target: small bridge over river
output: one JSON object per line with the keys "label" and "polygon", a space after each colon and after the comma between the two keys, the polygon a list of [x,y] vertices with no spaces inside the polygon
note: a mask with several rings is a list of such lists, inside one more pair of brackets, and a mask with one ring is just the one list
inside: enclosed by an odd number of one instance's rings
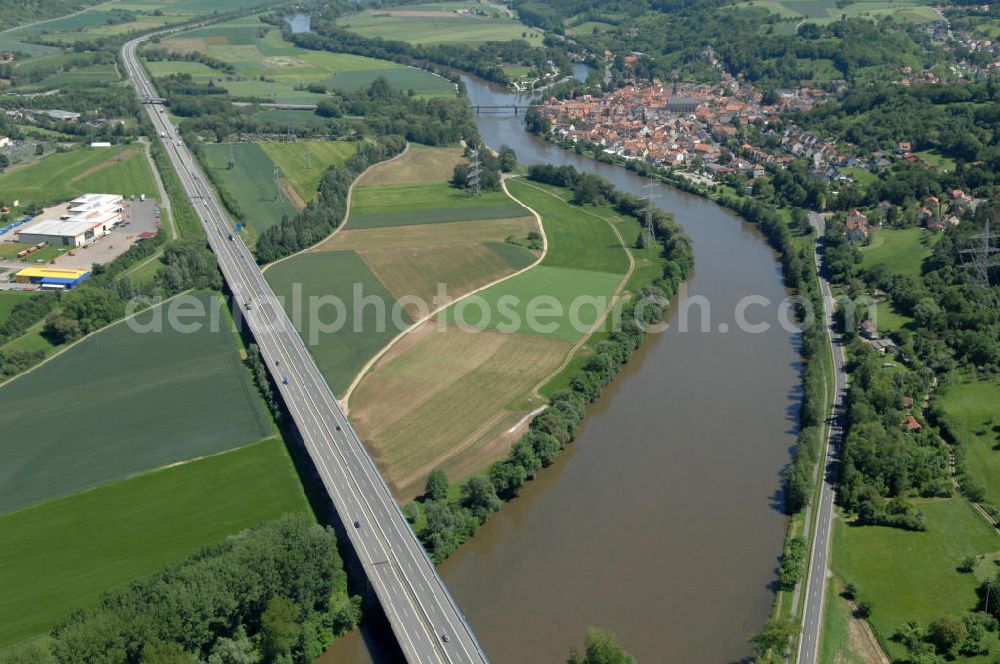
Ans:
{"label": "small bridge over river", "polygon": [[482,113],[496,113],[513,112],[514,115],[518,115],[521,112],[525,112],[532,107],[528,104],[470,104],[470,106],[478,115]]}

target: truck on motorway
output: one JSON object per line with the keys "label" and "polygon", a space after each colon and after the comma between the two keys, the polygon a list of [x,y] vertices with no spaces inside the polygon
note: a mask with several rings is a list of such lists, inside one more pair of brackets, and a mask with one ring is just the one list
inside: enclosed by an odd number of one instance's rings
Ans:
{"label": "truck on motorway", "polygon": [[161,131],[160,133],[160,137],[162,138],[166,138],[166,133],[165,131]]}

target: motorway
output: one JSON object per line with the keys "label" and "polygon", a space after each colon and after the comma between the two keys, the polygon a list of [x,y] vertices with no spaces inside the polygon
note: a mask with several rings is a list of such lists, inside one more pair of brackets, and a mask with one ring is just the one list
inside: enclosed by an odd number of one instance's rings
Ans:
{"label": "motorway", "polygon": [[126,43],[121,52],[128,73],[203,224],[210,244],[233,296],[237,315],[242,315],[250,329],[319,474],[408,663],[484,663],[488,661],[473,632],[401,512],[390,491],[288,317],[260,271],[250,251],[236,232],[192,155],[157,101],[158,97],[135,53],[139,44],[153,36],[149,34]]}
{"label": "motorway", "polygon": [[842,441],[842,426],[847,385],[846,362],[842,337],[834,330],[833,315],[835,305],[830,286],[823,271],[820,251],[825,233],[825,221],[818,213],[810,212],[810,220],[817,232],[815,260],[817,265],[824,306],[824,319],[829,331],[829,339],[833,360],[835,385],[834,398],[827,434],[825,459],[823,477],[816,514],[813,542],[806,579],[804,607],[797,659],[798,664],[813,664],[817,661],[822,627],[825,591],[829,565],[830,539],[834,514],[834,485],[838,474],[837,461]]}

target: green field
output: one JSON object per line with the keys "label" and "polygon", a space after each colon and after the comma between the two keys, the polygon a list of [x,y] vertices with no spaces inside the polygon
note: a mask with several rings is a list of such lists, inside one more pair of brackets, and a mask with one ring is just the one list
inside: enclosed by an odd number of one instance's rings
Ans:
{"label": "green field", "polygon": [[126,196],[144,194],[155,198],[158,192],[147,161],[138,147],[124,147],[121,153],[123,158],[119,160],[119,150],[115,148],[93,148],[85,147],[66,152],[54,153],[21,166],[11,168],[0,175],[0,199],[9,200],[20,199],[23,208],[29,204],[47,205],[64,202],[85,193],[119,193]]}
{"label": "green field", "polygon": [[[840,519],[834,520],[832,569],[846,583],[855,583],[859,590],[859,600],[872,603],[871,623],[883,647],[893,659],[904,657],[905,649],[891,638],[897,629],[914,619],[924,629],[932,621],[943,616],[959,617],[976,609],[978,600],[976,590],[981,580],[972,574],[962,574],[956,570],[965,556],[980,554],[992,554],[1000,550],[1000,536],[963,498],[915,501],[917,508],[926,514],[927,532],[915,532],[876,526],[853,526]],[[985,657],[962,660],[987,663],[993,660]],[[990,635],[994,655],[998,652],[995,636]]]}
{"label": "green field", "polygon": [[[584,336],[611,303],[611,296],[621,280],[622,276],[603,272],[548,267],[543,264],[487,289],[442,312],[441,317],[475,328],[495,329],[504,332],[518,332],[567,341],[575,341]],[[571,305],[579,299],[579,310],[571,318]],[[584,303],[583,297],[594,298]],[[534,310],[533,320],[528,314]]]}
{"label": "green field", "polygon": [[606,221],[587,213],[590,208],[573,206],[550,194],[550,189],[541,188],[534,184],[513,179],[507,184],[511,194],[542,216],[546,233],[550,241],[549,250],[543,261],[544,266],[612,273],[621,276],[628,270],[628,258],[613,230]]}
{"label": "green field", "polygon": [[902,329],[908,329],[912,327],[913,318],[897,313],[891,302],[887,301],[882,301],[876,304],[876,316],[875,323],[879,332],[891,333],[896,332]]}
{"label": "green field", "polygon": [[862,167],[846,167],[839,169],[844,173],[852,177],[859,185],[866,186],[877,181],[878,177],[873,173]]}
{"label": "green field", "polygon": [[483,193],[480,198],[474,198],[465,191],[444,183],[435,184],[389,185],[358,187],[354,191],[349,225],[352,229],[381,227],[429,223],[440,223],[481,219],[500,219],[524,216],[524,208],[510,200],[502,191]]}
{"label": "green field", "polygon": [[891,273],[915,276],[920,276],[924,259],[930,256],[934,244],[939,236],[919,227],[899,230],[879,229],[872,230],[871,244],[861,247],[863,258],[862,267],[867,269],[878,264],[884,265],[887,271]]}
{"label": "green field", "polygon": [[934,151],[921,151],[914,154],[930,165],[944,172],[954,172],[956,166],[956,161],[952,158],[943,156]]}
{"label": "green field", "polygon": [[[280,30],[260,23],[256,16],[250,16],[184,33],[175,38],[163,41],[162,46],[180,52],[201,52],[231,64],[237,70],[233,76],[205,67],[192,68],[188,62],[150,62],[154,77],[185,71],[204,84],[211,80],[227,89],[232,96],[290,103],[315,103],[323,98],[322,94],[310,92],[303,88],[311,84],[320,84],[328,88],[349,91],[365,87],[382,75],[397,89],[410,90],[421,96],[454,95],[454,86],[450,81],[422,70],[390,62],[342,53],[301,49],[283,40]],[[258,33],[262,27],[269,31],[262,39]]]}
{"label": "green field", "polygon": [[271,161],[279,167],[283,177],[287,179],[298,194],[306,203],[315,197],[320,179],[328,167],[341,165],[356,152],[358,143],[345,141],[314,141],[310,140],[281,143],[266,143],[260,144],[264,151]]}
{"label": "green field", "polygon": [[968,379],[948,387],[939,400],[948,429],[966,449],[966,466],[969,474],[975,482],[985,489],[985,501],[1000,506],[1000,383]]}
{"label": "green field", "polygon": [[[524,39],[533,45],[541,46],[543,34],[539,29],[528,27],[494,7],[472,2],[450,2],[446,3],[432,3],[372,10],[342,18],[338,22],[341,27],[364,36],[405,41],[415,44],[444,43],[475,43]],[[491,16],[482,16],[456,13],[457,9],[476,9],[488,11]]]}
{"label": "green field", "polygon": [[[568,341],[576,341],[585,335],[611,302],[611,297],[629,268],[627,255],[607,222],[528,183],[514,180],[508,183],[511,194],[541,215],[549,245],[548,252],[539,266],[489,288],[475,296],[476,302],[461,303],[441,313],[442,317],[468,325],[509,332],[521,332]],[[529,311],[536,311],[535,322],[529,320]],[[578,308],[574,313],[570,307],[576,300]]]}
{"label": "green field", "polygon": [[2,326],[8,319],[13,308],[17,303],[29,299],[34,293],[19,291],[12,291],[4,290],[0,292],[0,326]]}
{"label": "green field", "polygon": [[[278,296],[284,298],[284,305],[334,392],[341,394],[368,360],[400,331],[413,322],[401,307],[398,312],[398,320],[394,322],[392,314],[396,300],[354,251],[331,251],[303,254],[281,262],[268,269],[265,275]],[[333,297],[344,304],[344,318],[340,316],[334,305],[324,305],[321,299]],[[377,302],[382,304],[369,304],[362,308],[354,306],[356,286],[367,302]],[[296,319],[294,289],[301,287],[300,326]],[[338,319],[344,322],[337,331],[324,332],[322,325],[333,326]],[[316,306],[320,325],[313,327],[310,306]],[[378,306],[384,311],[381,324]],[[360,311],[361,317],[351,316],[354,311]]]}
{"label": "green field", "polygon": [[[259,144],[251,143],[240,143],[232,145],[204,144],[204,160],[211,177],[220,185],[226,189],[239,206],[243,222],[258,234],[280,222],[283,215],[294,217],[297,212],[296,208],[281,190],[274,178],[274,164]],[[235,166],[232,170],[228,169],[230,154],[235,158]]]}
{"label": "green field", "polygon": [[[0,428],[5,432],[0,444],[4,464],[0,470],[0,514],[179,461],[230,449],[272,434],[273,425],[242,361],[228,314],[223,310],[215,332],[208,323],[188,334],[173,328],[164,314],[163,332],[136,333],[124,321],[90,337],[52,360],[0,387]],[[143,324],[165,311],[162,307],[141,314],[136,320]],[[203,295],[197,299],[207,308],[211,306],[211,296]]]}
{"label": "green field", "polygon": [[282,441],[273,439],[230,452],[159,471],[147,473],[0,517],[0,538],[4,543],[4,563],[0,569],[0,646],[47,631],[64,613],[95,603],[101,592],[150,574],[166,563],[178,560],[211,543],[283,514],[310,510],[296,472]]}

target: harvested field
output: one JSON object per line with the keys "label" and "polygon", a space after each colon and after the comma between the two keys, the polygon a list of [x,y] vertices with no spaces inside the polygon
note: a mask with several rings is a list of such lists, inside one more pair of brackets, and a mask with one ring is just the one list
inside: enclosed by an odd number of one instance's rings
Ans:
{"label": "harvested field", "polygon": [[534,252],[502,242],[509,235],[523,236],[535,227],[534,218],[526,217],[506,220],[460,222],[447,224],[419,225],[342,231],[321,245],[318,250],[352,250],[357,252],[376,276],[397,299],[413,295],[429,305],[426,311],[410,302],[406,309],[416,321],[435,307],[429,306],[440,282],[446,285],[448,295],[453,298],[483,286],[532,263],[537,257]]}
{"label": "harvested field", "polygon": [[464,161],[461,148],[437,148],[411,144],[406,154],[394,160],[380,165],[372,169],[357,182],[357,187],[365,186],[438,183],[448,181],[452,176],[455,165]]}
{"label": "harvested field", "polygon": [[438,331],[436,322],[427,322],[378,362],[376,371],[361,382],[351,399],[352,418],[396,493],[402,499],[411,498],[418,493],[427,474],[435,467],[449,468],[459,456],[475,458],[474,466],[481,467],[506,453],[507,449],[484,445],[485,434],[518,417],[505,406],[527,391],[543,376],[557,367],[571,346],[566,342],[519,334],[503,334],[491,331],[465,333],[452,326],[446,331]]}

